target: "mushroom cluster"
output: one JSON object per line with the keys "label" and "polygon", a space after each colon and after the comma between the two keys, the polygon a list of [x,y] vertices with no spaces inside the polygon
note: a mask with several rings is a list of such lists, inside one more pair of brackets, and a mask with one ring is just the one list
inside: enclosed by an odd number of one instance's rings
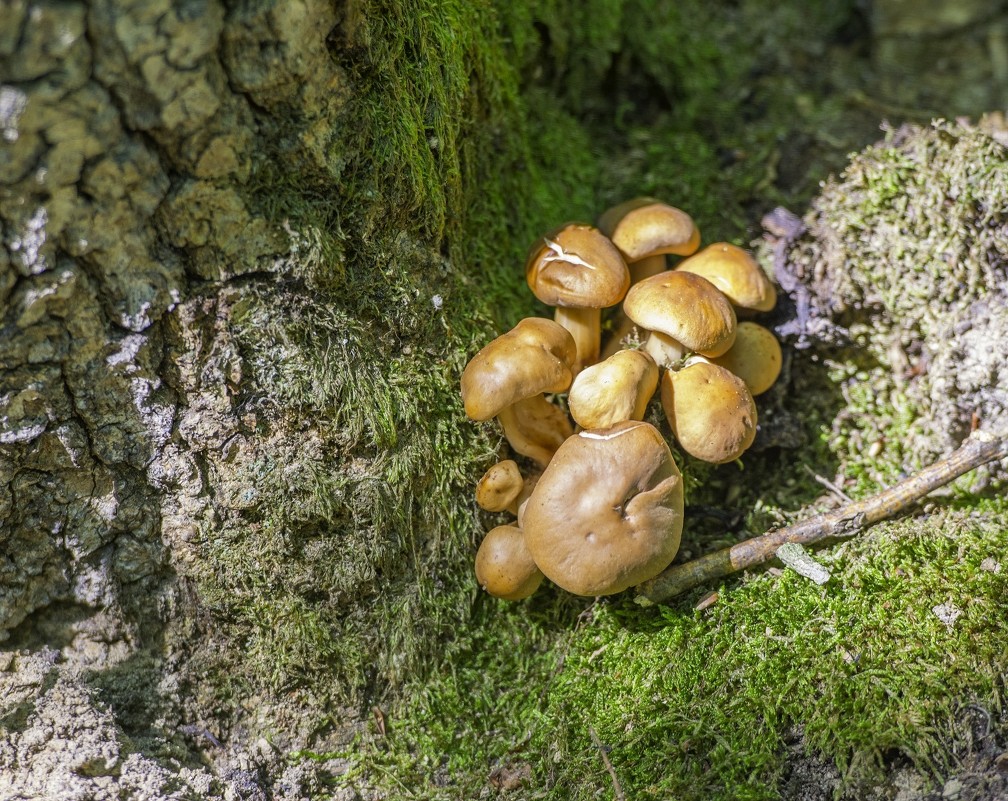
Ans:
{"label": "mushroom cluster", "polygon": [[[638,198],[608,209],[594,225],[573,222],[549,232],[531,247],[525,266],[527,284],[539,300],[556,308],[554,320],[528,317],[481,349],[466,366],[460,382],[465,413],[476,422],[498,418],[513,453],[528,465],[525,474],[513,458],[492,465],[476,486],[476,501],[485,511],[513,513],[515,524],[496,526],[485,536],[476,556],[476,575],[482,587],[496,597],[517,601],[533,594],[545,577],[569,592],[590,597],[616,593],[654,577],[669,565],[678,550],[683,523],[683,481],[663,434],[643,418],[656,390],[678,447],[697,459],[720,464],[738,459],[755,438],[757,415],[753,397],[769,389],[781,371],[782,353],[774,334],[749,318],[774,308],[776,291],[754,258],[744,249],[722,242],[700,249],[700,234],[691,217],[681,210],[651,198]],[[622,303],[607,344],[602,342],[601,310]],[[666,262],[669,256],[684,257],[671,270]]]}

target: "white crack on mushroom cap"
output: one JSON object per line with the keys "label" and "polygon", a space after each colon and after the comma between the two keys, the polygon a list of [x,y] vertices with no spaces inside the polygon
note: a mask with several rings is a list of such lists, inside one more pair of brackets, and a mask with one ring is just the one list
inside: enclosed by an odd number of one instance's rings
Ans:
{"label": "white crack on mushroom cap", "polygon": [[569,223],[546,235],[531,248],[525,266],[526,279],[530,289],[540,301],[556,308],[555,320],[570,331],[576,343],[577,355],[574,367],[575,375],[583,366],[597,362],[600,346],[600,309],[619,303],[625,295],[630,282],[628,267],[619,251],[601,231],[587,224]]}

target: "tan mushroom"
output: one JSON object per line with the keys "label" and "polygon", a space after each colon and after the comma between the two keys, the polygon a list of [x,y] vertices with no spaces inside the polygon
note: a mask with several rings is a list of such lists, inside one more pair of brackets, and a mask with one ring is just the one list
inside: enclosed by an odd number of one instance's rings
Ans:
{"label": "tan mushroom", "polygon": [[679,264],[676,269],[702,276],[715,285],[742,314],[771,311],[776,303],[776,290],[751,253],[732,244],[722,242],[712,244]]}
{"label": "tan mushroom", "polygon": [[629,272],[619,250],[596,227],[572,222],[551,232],[531,248],[525,267],[527,284],[539,300],[556,308],[555,320],[570,331],[576,343],[577,355],[574,367],[575,375],[582,367],[597,362],[600,348],[600,309],[620,303],[629,287]]}
{"label": "tan mushroom", "polygon": [[483,421],[498,416],[508,442],[515,451],[545,466],[556,449],[572,432],[572,426],[564,413],[545,399],[541,393],[562,392],[569,388],[572,378],[571,367],[575,357],[575,345],[568,331],[553,321],[540,318],[527,318],[480,350],[466,366],[461,379],[461,392],[466,413],[472,420]]}
{"label": "tan mushroom", "polygon": [[517,526],[504,525],[495,528],[488,532],[478,550],[475,561],[475,572],[481,587],[493,596],[506,600],[515,601],[527,598],[535,592],[543,580],[543,574],[533,560],[526,546],[523,533]]}
{"label": "tan mushroom", "polygon": [[710,360],[715,364],[722,366],[743,380],[753,396],[757,396],[768,390],[776,382],[782,367],[782,353],[780,345],[774,334],[763,326],[751,321],[743,321],[738,323],[735,343],[725,354]]}
{"label": "tan mushroom", "polygon": [[[700,245],[700,233],[691,217],[681,210],[652,198],[643,197],[626,201],[607,210],[599,219],[599,227],[615,244],[628,264],[632,285],[667,269],[667,255],[687,256],[695,252]],[[604,360],[626,345],[627,339],[634,327],[634,322],[621,313],[612,320],[612,333],[600,352]]]}
{"label": "tan mushroom", "polygon": [[700,233],[693,220],[686,212],[653,198],[642,197],[626,201],[608,209],[599,219],[599,228],[618,248],[629,266],[632,284],[666,270],[666,254],[686,256],[695,252],[700,245]]}
{"label": "tan mushroom", "polygon": [[523,479],[519,468],[516,462],[512,460],[505,460],[491,466],[484,474],[478,482],[475,492],[477,504],[482,508],[491,512],[498,512],[508,509],[519,496],[523,487]]}
{"label": "tan mushroom", "polygon": [[735,339],[736,321],[735,313],[726,297],[710,282],[700,276],[676,270],[663,272],[632,286],[626,296],[623,306],[624,313],[637,324],[651,332],[644,347],[660,367],[673,368],[689,351],[709,356],[719,356],[730,348]]}
{"label": "tan mushroom", "polygon": [[742,380],[727,370],[700,357],[692,357],[680,371],[668,371],[663,378],[661,388],[661,401],[675,438],[684,451],[701,460],[717,464],[734,461],[752,444],[756,432],[757,416],[756,408],[751,394]]}
{"label": "tan mushroom", "polygon": [[560,587],[578,595],[593,596],[616,593],[654,577],[670,563],[678,550],[683,522],[683,489],[681,477],[668,447],[658,430],[646,422],[630,421],[605,429],[580,432],[563,443],[542,475],[524,509],[522,523],[527,547],[542,572]]}
{"label": "tan mushroom", "polygon": [[606,428],[620,422],[643,419],[649,401],[658,387],[659,371],[653,359],[645,352],[638,350],[621,350],[603,361],[582,370],[573,382],[568,395],[568,408],[576,423],[585,429]]}

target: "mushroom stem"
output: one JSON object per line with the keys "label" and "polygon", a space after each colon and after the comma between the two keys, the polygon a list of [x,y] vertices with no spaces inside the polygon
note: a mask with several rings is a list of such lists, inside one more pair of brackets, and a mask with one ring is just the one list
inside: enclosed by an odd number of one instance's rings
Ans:
{"label": "mushroom stem", "polygon": [[569,420],[562,410],[547,401],[543,395],[539,394],[504,408],[497,416],[503,428],[505,437],[514,451],[533,460],[542,467],[548,465],[554,454],[566,438],[573,435],[573,429]]}
{"label": "mushroom stem", "polygon": [[628,264],[632,285],[652,276],[665,271],[667,268],[667,260],[664,254],[649,256]]}
{"label": "mushroom stem", "polygon": [[557,306],[555,312],[555,321],[570,332],[576,344],[577,354],[572,372],[575,376],[583,367],[596,363],[599,359],[601,328],[601,310],[597,308],[578,308]]}
{"label": "mushroom stem", "polygon": [[957,450],[890,488],[868,498],[852,502],[830,513],[820,515],[711,553],[692,561],[670,567],[656,577],[639,585],[635,601],[644,607],[658,604],[697,586],[770,561],[776,554],[778,548],[785,543],[812,544],[831,538],[852,536],[872,524],[897,515],[937,488],[947,484],[970,470],[992,461],[1008,458],[1008,430],[995,435],[981,431],[974,431]]}
{"label": "mushroom stem", "polygon": [[652,330],[644,346],[644,350],[652,356],[659,367],[673,370],[687,353],[687,349],[678,341],[666,335]]}

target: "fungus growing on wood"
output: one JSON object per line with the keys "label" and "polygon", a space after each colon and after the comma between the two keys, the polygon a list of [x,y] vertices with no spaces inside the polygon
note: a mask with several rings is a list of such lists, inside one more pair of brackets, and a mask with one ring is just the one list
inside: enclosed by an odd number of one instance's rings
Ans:
{"label": "fungus growing on wood", "polygon": [[474,420],[483,421],[496,416],[500,421],[509,444],[517,452],[545,466],[556,449],[574,430],[562,411],[543,398],[544,392],[561,392],[569,388],[572,378],[571,367],[575,357],[574,341],[567,330],[550,320],[539,318],[525,318],[511,330],[492,341],[477,353],[467,365],[460,380],[465,413]]}
{"label": "fungus growing on wood", "polygon": [[702,277],[688,272],[666,271],[645,280],[631,287],[623,304],[624,313],[637,324],[651,332],[644,347],[660,367],[673,368],[689,351],[708,356],[719,356],[730,348],[735,339],[736,317],[729,301],[713,284]]}
{"label": "fungus growing on wood", "polygon": [[521,493],[523,485],[522,475],[516,461],[508,459],[495,464],[486,471],[478,483],[475,492],[475,497],[478,505],[487,511],[498,512],[508,509]]}
{"label": "fungus growing on wood", "polygon": [[661,389],[661,401],[676,440],[687,453],[704,461],[719,464],[736,460],[752,443],[756,432],[757,414],[754,401],[743,380],[727,370],[700,357],[692,357],[680,371],[669,371],[663,377]]}
{"label": "fungus growing on wood", "polygon": [[496,527],[487,533],[477,552],[475,563],[475,570],[478,582],[490,595],[506,600],[516,601],[531,596],[543,581],[543,574],[537,566],[526,546],[522,530],[515,526],[505,525]]}
{"label": "fungus growing on wood", "polygon": [[666,270],[666,254],[686,256],[695,252],[700,245],[700,233],[693,220],[686,212],[653,198],[643,197],[626,201],[610,208],[599,217],[599,228],[618,247],[629,267],[632,284]]}
{"label": "fungus growing on wood", "polygon": [[776,290],[753,256],[748,251],[728,243],[721,242],[712,244],[681,262],[676,269],[702,276],[715,285],[729,300],[738,311],[744,314],[771,311],[776,304]]}
{"label": "fungus growing on wood", "polygon": [[541,477],[525,507],[522,522],[526,546],[542,572],[561,588],[578,595],[593,596],[617,593],[657,575],[671,562],[678,550],[683,522],[683,489],[681,477],[668,446],[657,429],[645,422],[629,421],[609,428],[581,432],[564,442]]}
{"label": "fungus growing on wood", "polygon": [[539,300],[556,308],[554,320],[572,333],[576,343],[577,355],[574,367],[575,375],[582,367],[597,362],[600,348],[600,309],[619,303],[625,295],[630,282],[629,272],[620,252],[603,233],[591,225],[571,223],[550,232],[531,248],[525,266],[527,284]]}
{"label": "fungus growing on wood", "polygon": [[768,390],[776,381],[781,371],[783,358],[780,345],[774,334],[763,326],[751,321],[743,321],[738,324],[735,343],[726,353],[710,360],[715,364],[722,366],[743,380],[753,396],[757,396]]}
{"label": "fungus growing on wood", "polygon": [[576,423],[586,429],[604,428],[629,420],[639,420],[643,418],[647,405],[658,385],[659,371],[654,361],[647,353],[637,350],[621,350],[599,363],[586,368],[575,378],[568,395],[568,408]]}

